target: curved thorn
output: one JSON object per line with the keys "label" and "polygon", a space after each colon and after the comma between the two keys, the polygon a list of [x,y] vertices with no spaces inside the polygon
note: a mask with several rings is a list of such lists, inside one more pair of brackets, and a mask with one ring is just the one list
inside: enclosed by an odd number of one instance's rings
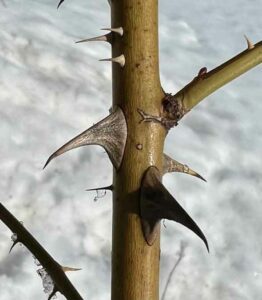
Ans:
{"label": "curved thorn", "polygon": [[59,8],[64,1],[65,0],[60,0],[58,4],[57,9],[59,9]]}
{"label": "curved thorn", "polygon": [[163,174],[165,174],[171,172],[178,172],[185,173],[196,177],[206,182],[206,179],[196,172],[188,167],[187,165],[182,164],[168,156],[169,155],[164,154],[163,159]]}
{"label": "curved thorn", "polygon": [[122,27],[117,27],[119,28],[103,28],[100,30],[104,30],[114,32],[120,35],[121,36],[123,36],[124,32],[124,31]]}
{"label": "curved thorn", "polygon": [[159,223],[161,219],[167,219],[172,220],[179,223],[183,225],[195,233],[205,244],[209,253],[209,247],[206,238],[201,230],[198,226],[171,194],[166,189],[161,182],[161,178],[159,170],[155,167],[151,166],[147,170],[142,180],[141,186],[140,197],[140,208],[142,228],[146,242],[151,246],[154,242],[157,234]]}
{"label": "curved thorn", "polygon": [[113,185],[108,186],[99,188],[86,189],[88,190],[85,191],[95,191],[104,190],[108,190],[113,191],[114,188]]}
{"label": "curved thorn", "polygon": [[120,64],[121,67],[124,67],[125,63],[125,57],[123,54],[119,56],[114,58],[101,59],[98,61],[109,61],[114,62]]}
{"label": "curved thorn", "polygon": [[14,241],[9,251],[9,255],[10,254],[15,245],[19,243],[19,240],[15,240],[17,241]]}
{"label": "curved thorn", "polygon": [[81,43],[95,41],[104,41],[110,43],[111,43],[112,38],[112,34],[110,33],[108,33],[108,34],[95,37],[81,40],[74,42],[77,43]]}
{"label": "curved thorn", "polygon": [[253,43],[250,41],[246,35],[244,35],[245,39],[246,39],[247,45],[249,50],[254,48],[255,47]]}
{"label": "curved thorn", "polygon": [[55,285],[51,293],[48,297],[48,300],[51,300],[54,295],[58,292],[58,290],[56,286]]}
{"label": "curved thorn", "polygon": [[117,108],[115,111],[101,121],[91,127],[74,138],[61,147],[50,156],[44,166],[44,168],[56,157],[72,149],[88,145],[99,145],[103,147],[106,151],[112,163],[117,170],[121,163],[124,152],[127,134],[127,127],[125,118],[123,113],[121,109]]}

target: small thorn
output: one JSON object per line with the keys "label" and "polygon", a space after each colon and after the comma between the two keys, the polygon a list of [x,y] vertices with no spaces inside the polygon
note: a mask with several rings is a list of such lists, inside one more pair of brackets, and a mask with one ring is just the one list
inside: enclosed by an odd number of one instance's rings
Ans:
{"label": "small thorn", "polygon": [[246,39],[247,45],[249,50],[253,49],[255,47],[253,43],[250,41],[246,35],[244,35],[245,39]]}
{"label": "small thorn", "polygon": [[198,73],[197,78],[204,78],[207,73],[207,69],[208,68],[204,67],[200,69]]}
{"label": "small thorn", "polygon": [[123,36],[124,32],[123,28],[121,27],[117,27],[119,28],[103,28],[100,30],[105,30],[117,33],[118,34],[121,36]]}
{"label": "small thorn", "polygon": [[83,269],[80,268],[71,268],[73,267],[62,266],[62,270],[65,272],[72,271],[78,271]]}
{"label": "small thorn", "polygon": [[113,191],[114,188],[113,185],[108,186],[99,188],[86,189],[88,190],[85,191],[95,191],[104,190],[108,190]]}
{"label": "small thorn", "polygon": [[55,153],[51,155],[46,162],[43,168],[43,171],[45,169],[50,162],[52,160],[57,156],[56,153]]}
{"label": "small thorn", "polygon": [[14,242],[9,251],[9,255],[10,254],[15,245],[19,243],[19,241],[18,240],[14,241]]}
{"label": "small thorn", "polygon": [[64,1],[65,0],[60,0],[58,4],[57,9],[59,9],[59,8]]}
{"label": "small thorn", "polygon": [[48,300],[51,300],[54,295],[55,297],[55,295],[58,291],[57,287],[55,285],[51,293],[48,298]]}
{"label": "small thorn", "polygon": [[179,172],[191,175],[192,176],[194,176],[206,182],[207,182],[205,178],[204,178],[199,174],[193,170],[191,169],[186,165],[182,164],[168,156],[169,155],[164,154],[163,159],[163,174],[165,174],[171,172]]}
{"label": "small thorn", "polygon": [[124,67],[125,63],[125,57],[123,54],[119,56],[118,57],[105,59],[100,59],[100,61],[109,61],[114,62],[120,64],[121,67]]}
{"label": "small thorn", "polygon": [[102,41],[111,43],[112,35],[111,33],[107,33],[109,34],[99,36],[92,38],[85,39],[74,42],[76,43],[81,43],[95,41]]}

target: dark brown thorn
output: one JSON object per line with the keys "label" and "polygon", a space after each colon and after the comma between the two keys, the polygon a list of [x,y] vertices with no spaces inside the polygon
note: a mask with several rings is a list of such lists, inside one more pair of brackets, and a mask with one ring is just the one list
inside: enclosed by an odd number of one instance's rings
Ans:
{"label": "dark brown thorn", "polygon": [[113,191],[114,188],[113,185],[108,186],[99,188],[86,189],[88,190],[85,191],[95,191],[104,190],[108,190]]}
{"label": "dark brown thorn", "polygon": [[179,172],[191,175],[201,179],[202,180],[206,182],[206,179],[196,172],[188,167],[187,165],[182,164],[168,156],[169,155],[164,154],[163,157],[163,174],[165,174],[171,172]]}
{"label": "dark brown thorn", "polygon": [[195,233],[198,237],[202,239],[205,244],[209,253],[209,248],[208,243],[203,233],[199,227],[170,193],[166,189],[161,182],[161,178],[159,170],[156,167],[152,166],[147,169],[142,180],[140,195],[140,210],[143,233],[146,241],[149,245],[153,244],[157,235],[160,220],[165,219],[172,220],[179,223],[183,225]]}
{"label": "dark brown thorn", "polygon": [[9,251],[9,255],[10,254],[15,245],[19,243],[19,240],[15,240],[17,241],[14,241]]}
{"label": "dark brown thorn", "polygon": [[58,291],[57,287],[54,285],[53,291],[51,293],[48,298],[48,300],[51,300],[52,298]]}
{"label": "dark brown thorn", "polygon": [[99,145],[103,147],[106,151],[112,163],[117,170],[120,166],[124,152],[127,134],[127,127],[125,118],[122,110],[118,107],[113,113],[77,136],[71,140],[61,147],[50,156],[44,166],[44,168],[49,164],[51,160],[68,151],[82,146],[91,145]]}
{"label": "dark brown thorn", "polygon": [[64,1],[65,0],[60,0],[58,4],[57,9],[59,9],[59,8]]}

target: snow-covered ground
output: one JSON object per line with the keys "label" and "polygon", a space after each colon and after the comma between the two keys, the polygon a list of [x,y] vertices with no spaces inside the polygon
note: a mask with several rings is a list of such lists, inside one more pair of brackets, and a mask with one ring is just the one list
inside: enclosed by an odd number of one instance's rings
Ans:
{"label": "snow-covered ground", "polygon": [[[100,300],[110,299],[111,199],[110,193],[94,203],[95,192],[87,193],[84,189],[111,184],[112,167],[102,148],[92,146],[73,151],[53,161],[44,172],[42,168],[48,156],[66,141],[107,115],[111,100],[111,64],[98,62],[100,58],[110,57],[110,45],[98,43],[90,44],[75,44],[75,40],[100,34],[99,29],[110,24],[110,9],[107,1],[66,0],[57,12],[55,0],[7,0],[0,2],[0,104],[0,137],[2,142],[0,149],[0,198],[2,203],[15,214],[56,259],[62,264],[84,269],[68,275],[84,298]],[[164,178],[165,185],[196,221],[207,236],[211,250],[208,255],[203,244],[193,233],[178,224],[166,221],[167,228],[162,228],[161,291],[164,287],[169,273],[176,261],[181,241],[185,244],[185,255],[177,268],[167,291],[165,300],[217,300],[241,300],[260,299],[262,292],[262,155],[262,126],[261,122],[262,104],[262,79],[260,66],[224,87],[199,105],[181,121],[179,126],[170,132],[166,144],[166,153],[196,170],[208,180],[206,184],[197,179],[181,174],[169,174]],[[213,68],[246,48],[244,33],[254,42],[262,40],[262,0],[247,1],[241,0],[222,1],[160,0],[160,56],[162,85],[166,91],[175,93],[193,78],[201,67]],[[0,222],[0,300],[28,299],[46,299],[31,256],[25,249],[17,247],[8,255],[11,232]]]}

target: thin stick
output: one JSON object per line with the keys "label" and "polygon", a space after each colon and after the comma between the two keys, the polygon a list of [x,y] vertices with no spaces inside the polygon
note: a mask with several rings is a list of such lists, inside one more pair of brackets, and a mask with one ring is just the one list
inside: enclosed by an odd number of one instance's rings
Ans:
{"label": "thin stick", "polygon": [[14,233],[18,236],[14,244],[21,242],[34,256],[41,264],[54,281],[54,285],[57,291],[64,295],[68,300],[83,300],[83,299],[67,277],[59,263],[56,262],[52,257],[26,229],[4,206],[0,202],[0,218],[5,225]]}

